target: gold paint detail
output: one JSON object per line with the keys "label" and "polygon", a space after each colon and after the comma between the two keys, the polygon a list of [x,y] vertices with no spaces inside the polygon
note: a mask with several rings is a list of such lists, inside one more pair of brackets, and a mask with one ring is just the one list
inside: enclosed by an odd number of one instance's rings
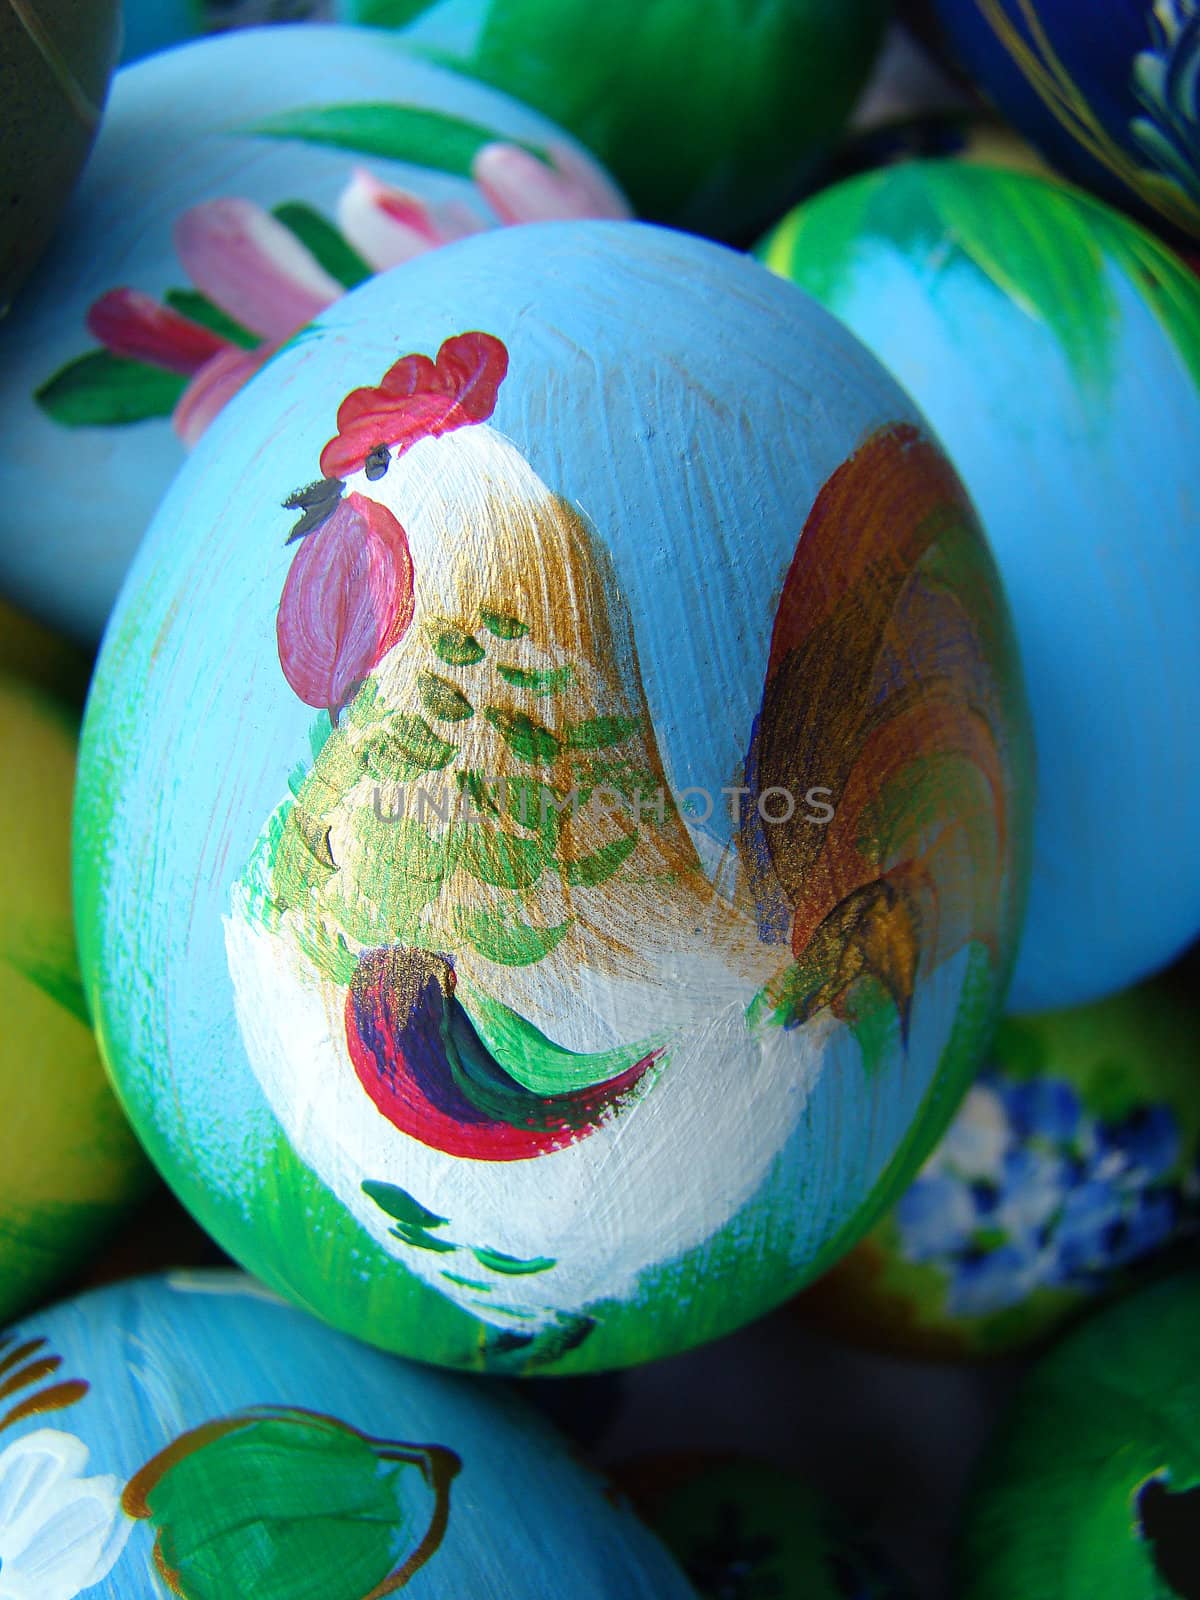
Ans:
{"label": "gold paint detail", "polygon": [[1054,49],[1030,0],[1015,0],[1034,42],[1031,49],[1006,13],[1002,0],[975,0],[980,11],[998,39],[1052,115],[1091,158],[1103,166],[1171,222],[1190,232],[1200,231],[1200,210],[1175,183],[1132,160],[1105,130]]}
{"label": "gold paint detail", "polygon": [[67,1380],[45,1384],[46,1379],[55,1377],[62,1364],[61,1358],[49,1351],[45,1338],[37,1338],[13,1347],[13,1335],[0,1335],[0,1401],[8,1399],[22,1390],[41,1383],[45,1386],[26,1396],[0,1415],[0,1432],[30,1417],[65,1409],[81,1400],[90,1389],[85,1380]]}

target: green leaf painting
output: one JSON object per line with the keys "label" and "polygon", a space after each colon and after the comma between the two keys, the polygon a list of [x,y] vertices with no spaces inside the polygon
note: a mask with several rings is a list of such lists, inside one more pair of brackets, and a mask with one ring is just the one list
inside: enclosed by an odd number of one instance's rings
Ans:
{"label": "green leaf painting", "polygon": [[1054,334],[1082,385],[1107,387],[1119,325],[1119,310],[1111,274],[1114,268],[1129,279],[1146,300],[1198,383],[1200,379],[1200,300],[1191,274],[1165,246],[1106,206],[1066,186],[1021,173],[965,167],[951,162],[923,162],[868,174],[841,185],[797,209],[758,250],[765,263],[835,310],[868,240],[881,240],[915,260],[926,260],[931,274],[947,271],[956,257],[970,262],[1005,295]]}
{"label": "green leaf painting", "polygon": [[228,1600],[231,1595],[254,1595],[256,1600],[361,1600],[396,1593],[436,1553],[448,1524],[451,1482],[461,1466],[457,1455],[439,1446],[416,1446],[372,1438],[331,1417],[289,1408],[263,1407],[211,1422],[184,1434],[137,1473],[121,1496],[126,1515],[155,1525],[155,1566],[169,1589],[183,1600]]}
{"label": "green leaf painting", "polygon": [[273,215],[289,229],[311,253],[322,268],[348,289],[358,286],[373,274],[371,267],[345,240],[339,230],[311,207],[299,202],[285,202],[273,208]]}
{"label": "green leaf painting", "polygon": [[188,381],[186,376],[168,372],[147,363],[121,358],[97,349],[63,366],[33,396],[42,410],[56,422],[68,427],[128,425],[150,419],[170,416]]}
{"label": "green leaf painting", "polygon": [[[469,178],[474,158],[485,145],[495,142],[519,143],[488,127],[423,107],[364,102],[333,106],[298,108],[257,121],[237,131],[253,137],[297,141],[364,154]],[[545,160],[545,152],[527,143],[522,147]]]}
{"label": "green leaf painting", "polygon": [[254,349],[260,342],[259,336],[242,326],[225,313],[206,296],[196,291],[189,290],[169,289],[163,296],[164,302],[173,309],[232,343],[246,349]]}

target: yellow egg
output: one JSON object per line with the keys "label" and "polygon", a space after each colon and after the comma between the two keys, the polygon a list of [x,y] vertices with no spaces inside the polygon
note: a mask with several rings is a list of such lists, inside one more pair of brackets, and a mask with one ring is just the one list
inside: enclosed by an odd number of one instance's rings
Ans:
{"label": "yellow egg", "polygon": [[10,679],[0,679],[0,831],[6,862],[0,878],[0,1321],[19,1312],[81,1261],[143,1189],[147,1172],[140,1150],[106,1082],[87,1014],[77,966],[71,909],[69,845],[77,734],[71,714],[41,693]]}

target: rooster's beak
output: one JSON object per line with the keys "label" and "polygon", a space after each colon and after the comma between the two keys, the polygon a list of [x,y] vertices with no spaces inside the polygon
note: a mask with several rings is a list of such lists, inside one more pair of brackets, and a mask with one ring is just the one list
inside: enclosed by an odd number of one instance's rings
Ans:
{"label": "rooster's beak", "polygon": [[338,504],[344,489],[344,481],[338,478],[325,478],[317,482],[293,492],[282,503],[284,509],[302,511],[301,515],[292,527],[286,543],[290,544],[314,531],[326,521]]}

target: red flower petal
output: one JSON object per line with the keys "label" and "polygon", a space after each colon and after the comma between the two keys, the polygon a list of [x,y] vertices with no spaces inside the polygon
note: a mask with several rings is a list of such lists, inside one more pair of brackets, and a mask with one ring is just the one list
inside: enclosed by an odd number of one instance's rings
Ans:
{"label": "red flower petal", "polygon": [[329,710],[334,719],[372,668],[402,638],[411,621],[414,607],[413,568],[405,530],[386,508],[355,493],[340,502],[325,524],[302,540],[286,580],[277,616],[277,640],[281,664],[289,685],[305,704]]}
{"label": "red flower petal", "polygon": [[214,356],[232,347],[226,340],[171,308],[160,304],[147,294],[128,288],[119,288],[108,292],[93,304],[85,318],[88,331],[115,356],[142,361],[174,373],[192,375]]}
{"label": "red flower petal", "polygon": [[435,362],[420,354],[407,355],[390,367],[379,386],[354,389],[343,402],[338,413],[338,435],[326,445],[319,462],[324,476],[345,477],[362,466],[372,449],[383,444],[394,448],[397,455],[422,438],[439,436],[457,428],[486,420],[495,408],[499,387],[507,372],[508,354],[501,340],[482,332],[470,332],[445,340]]}

